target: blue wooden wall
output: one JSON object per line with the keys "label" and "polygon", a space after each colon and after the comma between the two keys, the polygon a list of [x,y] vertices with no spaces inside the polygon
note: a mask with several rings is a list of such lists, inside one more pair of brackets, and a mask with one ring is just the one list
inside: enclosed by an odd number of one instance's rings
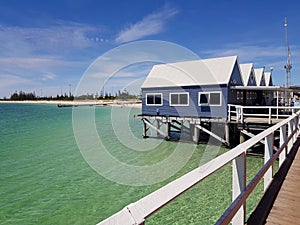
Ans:
{"label": "blue wooden wall", "polygon": [[[146,88],[142,89],[142,114],[145,115],[157,115],[157,114],[165,116],[176,116],[212,118],[223,118],[227,117],[228,91],[228,86],[226,85],[221,86],[217,85],[212,86],[201,86],[179,87],[157,88]],[[213,91],[221,91],[221,106],[198,106],[198,98],[199,92],[210,92]],[[189,106],[170,106],[169,101],[169,93],[179,93],[182,92],[189,92]],[[146,93],[163,93],[163,106],[152,106],[146,105]]]}

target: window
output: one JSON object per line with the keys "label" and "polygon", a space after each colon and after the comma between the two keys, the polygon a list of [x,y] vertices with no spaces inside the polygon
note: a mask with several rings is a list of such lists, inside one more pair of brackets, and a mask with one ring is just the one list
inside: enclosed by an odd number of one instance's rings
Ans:
{"label": "window", "polygon": [[162,93],[148,93],[150,94],[146,94],[146,105],[158,106],[162,106]]}
{"label": "window", "polygon": [[221,100],[220,95],[221,97],[220,93],[210,93],[210,99],[209,103],[210,101],[210,105],[221,105]]}
{"label": "window", "polygon": [[198,105],[200,106],[211,105],[220,106],[221,104],[221,92],[199,92],[199,101]]}
{"label": "window", "polygon": [[207,93],[200,93],[199,96],[200,94],[199,100],[200,98],[199,104],[203,105],[208,104],[209,96],[209,94]]}
{"label": "window", "polygon": [[169,99],[170,103],[170,106],[188,106],[189,104],[189,93],[170,93]]}

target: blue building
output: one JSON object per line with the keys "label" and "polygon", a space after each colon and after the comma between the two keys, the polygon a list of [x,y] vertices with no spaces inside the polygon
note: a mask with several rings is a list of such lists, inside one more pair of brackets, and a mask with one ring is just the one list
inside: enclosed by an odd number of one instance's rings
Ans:
{"label": "blue building", "polygon": [[[278,97],[278,87],[273,86],[272,79],[272,71],[268,73],[264,71],[264,68],[254,69],[253,63],[243,64],[239,64],[237,55],[228,57],[224,57],[156,65],[152,69],[142,85],[142,114],[136,116],[142,119],[144,125],[143,130],[143,137],[148,137],[147,131],[150,129],[154,130],[160,138],[160,136],[170,140],[173,133],[187,134],[195,143],[199,143],[199,138],[205,138],[206,135],[227,145],[235,142],[239,139],[238,134],[240,115],[245,112],[240,106],[254,106],[271,105],[275,90]],[[251,113],[253,110],[246,109],[245,113]],[[259,112],[264,110],[258,107]],[[240,123],[245,123],[242,118]],[[235,122],[230,119],[235,118]]]}
{"label": "blue building", "polygon": [[142,114],[149,116],[167,116],[207,118],[227,118],[227,104],[239,104],[237,97],[237,90],[231,87],[244,86],[237,55],[229,57],[214,58],[201,60],[181,62],[166,64],[155,65],[142,85]]}

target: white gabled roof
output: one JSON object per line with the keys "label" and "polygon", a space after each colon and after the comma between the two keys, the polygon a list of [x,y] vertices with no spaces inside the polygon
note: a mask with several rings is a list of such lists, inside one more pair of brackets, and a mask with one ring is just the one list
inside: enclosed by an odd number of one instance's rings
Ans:
{"label": "white gabled roof", "polygon": [[262,79],[264,75],[264,68],[258,68],[254,69],[257,85],[257,86],[261,86],[260,84]]}
{"label": "white gabled roof", "polygon": [[246,86],[247,86],[249,80],[253,67],[253,63],[250,63],[246,64],[240,64],[240,68],[243,81],[245,87]]}
{"label": "white gabled roof", "polygon": [[266,86],[272,86],[273,85],[272,82],[272,77],[270,76],[272,76],[271,72],[264,72],[265,78]]}
{"label": "white gabled roof", "polygon": [[201,60],[189,61],[166,64],[155,65],[152,69],[142,85],[142,88],[163,87],[184,86],[207,85],[224,84],[228,84],[234,68],[234,66],[237,61],[237,56],[231,56],[227,57],[215,58]]}

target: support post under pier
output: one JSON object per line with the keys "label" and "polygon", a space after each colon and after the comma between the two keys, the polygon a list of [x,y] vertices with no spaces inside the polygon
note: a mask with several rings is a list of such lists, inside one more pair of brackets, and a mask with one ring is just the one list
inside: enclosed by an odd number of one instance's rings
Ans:
{"label": "support post under pier", "polygon": [[147,133],[147,129],[148,131],[147,125],[144,120],[142,120],[143,122],[143,138],[148,138]]}
{"label": "support post under pier", "polygon": [[198,144],[199,142],[200,129],[196,126],[193,124],[194,125],[193,128],[193,140],[195,144]]}
{"label": "support post under pier", "polygon": [[170,130],[171,126],[170,122],[166,122],[166,135],[167,133],[166,139],[169,140],[170,138]]}
{"label": "support post under pier", "polygon": [[226,122],[225,127],[225,139],[226,143],[230,146],[230,127],[228,126],[230,126],[228,122]]}

